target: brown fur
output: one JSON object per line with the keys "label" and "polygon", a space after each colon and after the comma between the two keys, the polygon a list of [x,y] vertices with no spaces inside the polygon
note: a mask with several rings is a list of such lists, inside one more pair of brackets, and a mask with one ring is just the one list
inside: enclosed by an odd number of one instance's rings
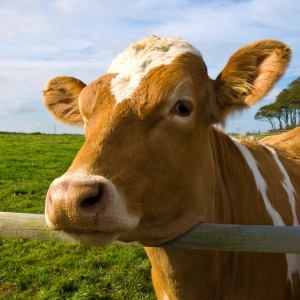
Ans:
{"label": "brown fur", "polygon": [[300,159],[300,127],[296,127],[296,128],[288,132],[277,135],[269,136],[262,139],[261,142],[262,142],[280,149],[284,151],[288,151],[290,155],[296,157]]}
{"label": "brown fur", "polygon": [[[60,121],[72,125],[82,125],[82,118],[78,106],[78,98],[81,91],[86,85],[81,81],[72,77],[62,76],[57,77],[49,81],[43,93],[44,101],[45,105],[53,115],[56,118]],[[58,101],[61,105],[56,105]]]}
{"label": "brown fur", "polygon": [[[58,119],[73,124],[77,124],[84,120],[86,140],[66,174],[72,178],[73,174],[87,178],[87,184],[72,182],[64,176],[49,189],[46,211],[51,225],[57,229],[69,229],[83,231],[99,232],[104,231],[100,216],[105,220],[113,216],[105,214],[106,206],[90,218],[76,210],[79,197],[88,192],[91,174],[99,175],[108,179],[116,186],[118,196],[124,201],[128,213],[139,218],[138,225],[131,229],[116,227],[110,222],[110,233],[118,233],[120,241],[139,241],[148,245],[158,245],[179,236],[201,222],[274,225],[254,180],[253,174],[241,152],[229,137],[211,125],[214,121],[223,123],[229,113],[240,110],[254,104],[264,96],[283,73],[290,59],[290,51],[287,46],[277,41],[265,40],[246,46],[233,55],[216,80],[209,79],[202,57],[189,53],[179,56],[171,64],[159,66],[148,72],[130,98],[116,105],[110,90],[110,82],[116,74],[106,74],[87,86],[71,78],[58,78],[50,81],[44,95],[47,106]],[[288,280],[288,266],[285,254],[240,253],[145,247],[152,266],[153,283],[158,299],[178,299],[194,300],[202,299],[231,300],[300,299],[298,272],[292,274],[292,282]],[[282,183],[284,176],[269,149],[256,142],[242,141],[258,163],[259,170],[266,183],[268,199],[286,225],[293,225],[292,209]],[[278,156],[290,177],[295,192],[297,215],[300,219],[299,203],[300,199],[300,164],[288,155],[283,155],[279,152]],[[190,117],[186,119],[174,114],[174,106],[182,96],[192,98],[194,109]],[[71,102],[72,114],[64,108],[67,102]],[[113,193],[106,192],[108,204]],[[63,83],[63,90],[58,82]],[[80,93],[79,106],[77,99]]]}
{"label": "brown fur", "polygon": [[215,86],[218,106],[220,110],[221,116],[216,113],[216,122],[224,123],[224,112],[229,113],[235,111],[244,109],[257,103],[260,99],[266,95],[273,86],[273,82],[278,80],[282,75],[289,61],[291,53],[289,48],[285,45],[273,40],[264,40],[253,43],[241,49],[231,56],[227,65],[217,78],[215,82]]}

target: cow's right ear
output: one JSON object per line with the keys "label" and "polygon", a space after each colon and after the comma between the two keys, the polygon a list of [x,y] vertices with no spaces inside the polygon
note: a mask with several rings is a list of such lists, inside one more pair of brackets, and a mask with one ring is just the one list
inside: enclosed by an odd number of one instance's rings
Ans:
{"label": "cow's right ear", "polygon": [[72,77],[61,76],[53,78],[49,81],[43,93],[44,104],[49,110],[55,118],[64,123],[72,125],[83,125],[83,121],[80,112],[78,104],[78,99],[79,95],[82,90],[86,85],[81,81]]}

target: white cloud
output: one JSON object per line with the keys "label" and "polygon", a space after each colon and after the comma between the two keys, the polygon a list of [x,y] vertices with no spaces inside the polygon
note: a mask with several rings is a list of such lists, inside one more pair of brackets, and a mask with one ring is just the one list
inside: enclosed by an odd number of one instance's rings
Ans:
{"label": "white cloud", "polygon": [[14,100],[13,102],[5,103],[0,103],[0,116],[5,116],[12,113],[25,113],[35,111],[35,109],[32,104],[27,101]]}
{"label": "white cloud", "polygon": [[51,27],[51,23],[50,23],[42,12],[42,1],[28,0],[18,0],[16,1],[2,0],[0,4],[0,20],[1,18],[0,27],[0,33],[1,39],[7,40],[12,39],[24,39],[28,37],[41,37],[48,33]]}

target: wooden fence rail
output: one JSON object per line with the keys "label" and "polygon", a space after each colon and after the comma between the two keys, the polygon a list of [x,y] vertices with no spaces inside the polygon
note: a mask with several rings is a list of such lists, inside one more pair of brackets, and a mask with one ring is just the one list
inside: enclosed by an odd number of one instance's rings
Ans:
{"label": "wooden fence rail", "polygon": [[[162,247],[172,247],[208,250],[237,251],[279,253],[291,253],[300,254],[300,227],[268,226],[240,225],[216,224],[200,224],[185,234],[168,243],[161,245],[156,245]],[[40,214],[10,213],[8,212],[0,212],[0,237],[60,241],[78,243],[78,238],[81,233],[69,233],[61,231],[55,231],[48,228],[46,224],[44,215]],[[146,246],[138,243],[129,243],[115,242],[120,245]]]}

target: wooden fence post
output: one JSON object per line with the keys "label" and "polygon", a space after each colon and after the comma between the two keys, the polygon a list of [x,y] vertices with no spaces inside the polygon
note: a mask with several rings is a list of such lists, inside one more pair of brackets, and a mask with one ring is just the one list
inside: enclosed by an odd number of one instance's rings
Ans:
{"label": "wooden fence post", "polygon": [[[258,252],[279,253],[291,253],[300,254],[300,227],[278,226],[231,225],[229,224],[200,224],[188,232],[172,241],[161,245],[155,245],[155,247],[171,247],[208,250],[233,251]],[[46,224],[44,215],[18,213],[0,212],[0,237],[28,239],[49,240],[80,243],[80,236],[85,234],[78,232],[71,232],[57,231],[49,229]],[[116,242],[115,244],[120,245],[145,246],[138,243],[128,243]]]}

